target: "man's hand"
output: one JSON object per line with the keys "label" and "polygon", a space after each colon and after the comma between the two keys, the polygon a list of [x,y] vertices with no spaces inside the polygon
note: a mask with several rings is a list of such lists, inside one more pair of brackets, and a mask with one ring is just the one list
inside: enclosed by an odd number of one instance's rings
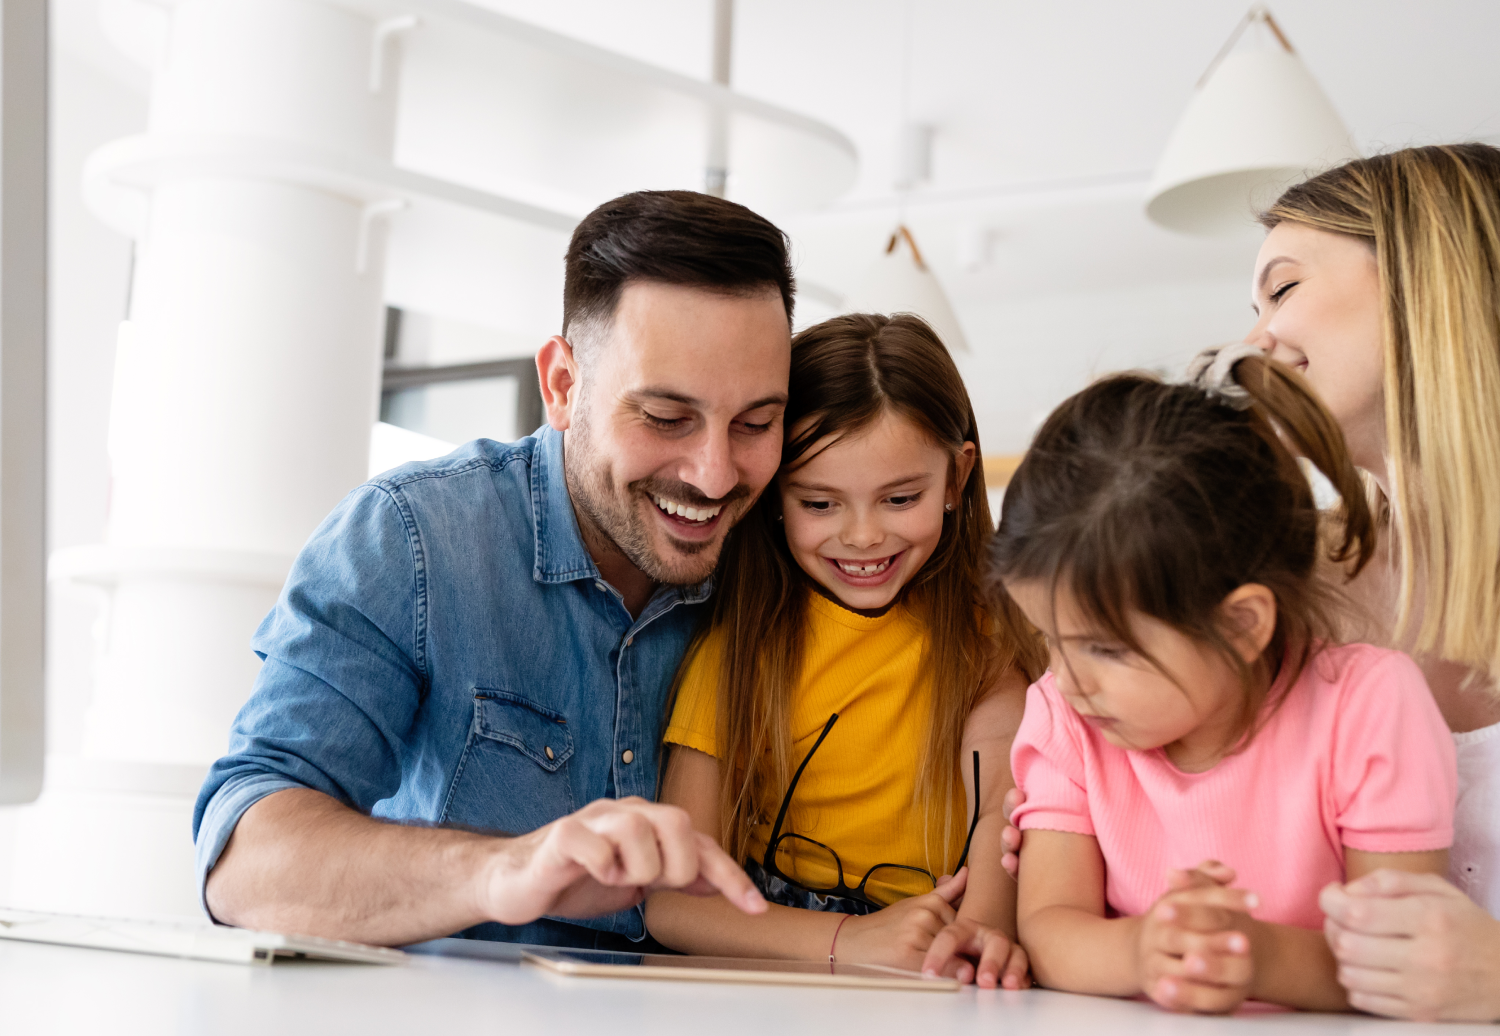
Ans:
{"label": "man's hand", "polygon": [[939,932],[957,918],[952,903],[962,895],[967,883],[966,867],[959,874],[940,883],[933,892],[901,900],[872,914],[850,917],[836,937],[836,957],[840,962],[877,964],[913,971],[919,970],[925,954]]}
{"label": "man's hand", "polygon": [[639,798],[598,801],[503,845],[482,880],[480,910],[484,915],[506,924],[524,924],[545,915],[580,918],[612,913],[639,904],[651,890],[674,889],[697,895],[723,894],[726,900],[747,914],[762,914],[768,907],[746,874],[712,838],[695,830],[687,813],[677,807],[651,803]]}
{"label": "man's hand", "polygon": [[1030,986],[1029,963],[1025,950],[1002,931],[965,918],[958,918],[941,930],[933,940],[922,963],[922,973],[931,976],[943,975],[956,978],[963,983],[973,982],[982,988],[1024,989]]}
{"label": "man's hand", "polygon": [[1236,1009],[1249,995],[1254,975],[1250,938],[1242,929],[1249,924],[1249,911],[1259,905],[1254,893],[1227,887],[1234,878],[1234,871],[1212,860],[1190,871],[1169,872],[1169,889],[1142,919],[1137,948],[1137,965],[1142,991],[1159,1005],[1170,1010],[1225,1014]]}
{"label": "man's hand", "polygon": [[1500,1018],[1500,924],[1440,876],[1381,869],[1346,885],[1330,884],[1321,893],[1320,904],[1326,915],[1325,936],[1339,965],[1338,980],[1348,992],[1351,1006],[1371,1013],[1422,1021],[1453,1020],[1490,1022]]}

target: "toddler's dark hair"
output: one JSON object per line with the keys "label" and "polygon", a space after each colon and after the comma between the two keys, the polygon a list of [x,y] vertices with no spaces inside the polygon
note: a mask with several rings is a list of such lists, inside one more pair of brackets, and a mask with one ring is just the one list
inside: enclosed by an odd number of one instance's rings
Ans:
{"label": "toddler's dark hair", "polygon": [[[989,548],[992,581],[1036,580],[1069,593],[1087,622],[1158,667],[1130,629],[1129,614],[1134,609],[1218,650],[1235,666],[1247,691],[1236,735],[1242,742],[1256,730],[1268,687],[1289,687],[1322,643],[1332,640],[1338,594],[1316,573],[1321,548],[1352,577],[1373,554],[1375,528],[1363,487],[1337,424],[1296,372],[1259,355],[1236,362],[1231,376],[1251,397],[1243,411],[1193,385],[1166,384],[1148,375],[1126,374],[1105,378],[1064,402],[1046,421],[1006,490],[998,531]],[[1275,634],[1258,664],[1244,664],[1223,625],[1220,604],[1235,588],[1249,583],[1263,584],[1275,594],[1278,612]],[[1343,500],[1327,525],[1292,450],[1311,461],[1330,481]]]}

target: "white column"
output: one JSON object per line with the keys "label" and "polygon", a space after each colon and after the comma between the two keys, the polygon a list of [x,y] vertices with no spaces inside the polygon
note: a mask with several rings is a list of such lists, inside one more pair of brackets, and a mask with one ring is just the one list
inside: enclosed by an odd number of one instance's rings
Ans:
{"label": "white column", "polygon": [[225,750],[227,731],[259,668],[248,638],[273,603],[295,551],[343,494],[365,478],[370,429],[377,415],[383,298],[377,205],[307,171],[310,153],[389,162],[394,132],[394,51],[375,20],[320,0],[181,0],[168,6],[153,83],[150,129],[132,174],[145,196],[130,321],[122,334],[111,431],[113,478],[107,545],[58,553],[53,575],[97,586],[105,599],[96,682],[81,757],[50,760],[46,792],[21,820],[11,898],[35,908],[144,915],[195,913],[189,810],[206,767]]}

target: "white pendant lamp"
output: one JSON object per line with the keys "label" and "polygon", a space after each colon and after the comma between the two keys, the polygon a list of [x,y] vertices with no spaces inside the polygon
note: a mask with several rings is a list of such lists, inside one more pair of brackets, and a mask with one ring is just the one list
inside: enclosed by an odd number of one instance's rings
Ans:
{"label": "white pendant lamp", "polygon": [[[1253,227],[1253,214],[1273,202],[1282,189],[1310,175],[1358,155],[1344,124],[1265,6],[1252,7],[1198,84],[1159,161],[1148,190],[1146,213],[1153,221],[1172,230],[1203,235],[1229,234]],[[1251,25],[1263,26],[1274,38],[1274,44],[1231,52],[1236,42]]]}
{"label": "white pendant lamp", "polygon": [[891,235],[884,253],[868,270],[846,301],[846,307],[850,312],[912,313],[923,318],[933,329],[950,352],[968,352],[969,348],[961,326],[939,282],[925,261],[910,230],[900,224]]}

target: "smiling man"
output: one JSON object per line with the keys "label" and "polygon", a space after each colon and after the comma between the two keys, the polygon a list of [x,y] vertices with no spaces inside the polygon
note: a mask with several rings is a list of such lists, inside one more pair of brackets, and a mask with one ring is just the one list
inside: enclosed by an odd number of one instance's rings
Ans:
{"label": "smiling man", "polygon": [[606,948],[636,944],[646,936],[637,903],[654,887],[723,894],[742,910],[765,909],[743,872],[676,808],[654,804],[659,741],[671,680],[702,608],[725,537],[771,479],[779,462],[789,363],[793,283],[785,238],[773,225],[739,205],[689,192],[640,192],[600,206],[577,227],[567,254],[562,334],[547,341],[536,358],[549,425],[514,444],[475,441],[438,461],[403,466],[357,489],[315,531],[253,643],[265,666],[231,733],[230,753],[211,769],[194,818],[204,907],[225,923],[395,945],[445,935]]}

